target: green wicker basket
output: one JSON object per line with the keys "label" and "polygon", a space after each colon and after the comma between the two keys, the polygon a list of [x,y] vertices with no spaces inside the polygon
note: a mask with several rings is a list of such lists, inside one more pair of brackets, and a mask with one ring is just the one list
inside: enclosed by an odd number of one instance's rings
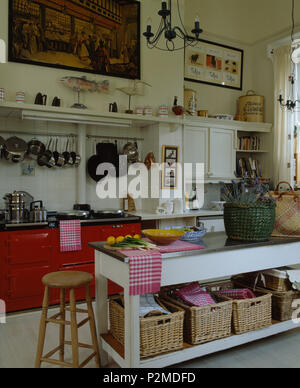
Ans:
{"label": "green wicker basket", "polygon": [[273,230],[275,222],[275,211],[276,203],[272,202],[260,202],[251,204],[228,203],[224,204],[224,220],[225,228],[228,238],[233,240],[250,241],[267,241],[269,240]]}

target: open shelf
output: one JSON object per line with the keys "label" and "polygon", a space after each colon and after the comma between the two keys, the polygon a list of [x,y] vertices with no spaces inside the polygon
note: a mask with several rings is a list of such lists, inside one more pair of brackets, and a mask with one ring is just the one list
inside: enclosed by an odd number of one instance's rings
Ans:
{"label": "open shelf", "polygon": [[179,116],[175,116],[171,111],[169,116],[164,118],[153,116],[141,116],[134,114],[117,113],[107,112],[99,112],[95,110],[86,109],[84,110],[72,108],[45,106],[30,104],[21,104],[13,102],[0,102],[0,117],[7,118],[42,120],[56,122],[67,122],[80,124],[81,123],[93,125],[106,125],[110,122],[115,125],[144,127],[156,124],[183,125],[206,126],[221,127],[240,131],[253,132],[260,132],[269,133],[272,129],[272,124],[266,123],[255,123],[226,120],[199,117]]}
{"label": "open shelf", "polygon": [[[253,331],[238,335],[232,335],[229,337],[195,346],[184,343],[183,349],[173,352],[141,360],[139,365],[144,368],[160,368],[179,363],[195,358],[200,357],[228,349],[268,337],[300,327],[300,322],[287,321],[283,322],[274,321],[271,326],[260,330]],[[124,357],[124,347],[110,334],[103,334],[101,338],[104,350],[109,354],[112,355],[116,362],[122,367],[126,367]]]}

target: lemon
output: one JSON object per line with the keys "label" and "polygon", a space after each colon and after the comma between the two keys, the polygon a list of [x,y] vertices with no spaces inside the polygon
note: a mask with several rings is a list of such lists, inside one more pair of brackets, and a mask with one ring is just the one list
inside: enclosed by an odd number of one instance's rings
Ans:
{"label": "lemon", "polygon": [[116,241],[115,237],[111,236],[107,238],[107,241],[108,245],[112,245],[116,243]]}
{"label": "lemon", "polygon": [[120,243],[123,242],[124,238],[123,236],[119,236],[116,240],[116,243]]}
{"label": "lemon", "polygon": [[132,236],[128,234],[128,235],[125,236],[125,238],[132,238]]}
{"label": "lemon", "polygon": [[133,236],[135,237],[133,238],[137,239],[141,239],[141,236],[138,234],[137,234]]}

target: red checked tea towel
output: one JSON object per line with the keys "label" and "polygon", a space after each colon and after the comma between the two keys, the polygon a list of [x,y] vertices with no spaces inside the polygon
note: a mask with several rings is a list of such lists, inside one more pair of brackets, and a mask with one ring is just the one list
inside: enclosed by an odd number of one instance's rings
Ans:
{"label": "red checked tea towel", "polygon": [[256,297],[252,291],[248,289],[230,289],[226,290],[221,290],[217,292],[217,293],[221,295],[226,296],[233,299],[249,299],[256,298]]}
{"label": "red checked tea towel", "polygon": [[69,221],[60,221],[59,227],[60,231],[60,251],[62,252],[66,252],[79,251],[82,249],[81,232],[81,225],[80,220],[73,220]]}
{"label": "red checked tea towel", "polygon": [[216,304],[215,300],[211,297],[209,293],[201,288],[201,286],[197,283],[192,283],[187,286],[175,291],[174,294],[188,304],[194,306],[204,306],[209,305]]}
{"label": "red checked tea towel", "polygon": [[132,296],[137,295],[141,295],[149,293],[159,292],[161,285],[162,259],[162,255],[158,250],[154,250],[142,252],[138,250],[121,250],[120,252],[129,258],[129,270],[130,284],[129,295]]}

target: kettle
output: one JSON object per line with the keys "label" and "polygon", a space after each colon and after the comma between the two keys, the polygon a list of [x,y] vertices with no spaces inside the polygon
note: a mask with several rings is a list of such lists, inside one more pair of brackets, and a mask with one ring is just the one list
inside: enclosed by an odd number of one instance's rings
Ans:
{"label": "kettle", "polygon": [[[30,222],[38,223],[41,222],[46,222],[47,220],[47,211],[43,206],[43,202],[41,201],[34,201],[36,202],[31,202],[30,207],[30,211],[29,218]],[[39,207],[38,205],[39,203]]]}
{"label": "kettle", "polygon": [[38,105],[46,105],[47,101],[47,95],[42,95],[42,93],[38,93],[36,96],[35,100],[35,104]]}

